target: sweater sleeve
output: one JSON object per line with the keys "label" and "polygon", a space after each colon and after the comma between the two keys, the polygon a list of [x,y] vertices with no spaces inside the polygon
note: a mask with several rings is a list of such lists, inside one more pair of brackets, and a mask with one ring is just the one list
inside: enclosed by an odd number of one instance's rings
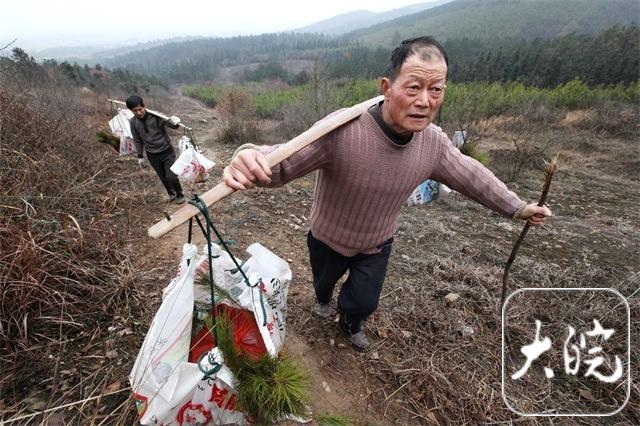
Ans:
{"label": "sweater sleeve", "polygon": [[[318,169],[322,168],[330,164],[332,156],[332,144],[334,143],[335,131],[332,131],[302,149],[272,168],[271,184],[265,185],[267,187],[278,187]],[[270,146],[266,145],[259,146],[251,144],[243,144],[234,152],[233,156],[243,149],[249,148],[258,150],[266,155],[278,148],[280,144]],[[329,114],[325,117],[313,124],[313,127],[341,112],[345,109],[343,108]]]}
{"label": "sweater sleeve", "polygon": [[431,176],[434,179],[445,184],[488,208],[511,218],[526,204],[488,169],[476,160],[463,154],[457,149],[453,145],[443,133],[437,140],[439,147],[439,156]]}
{"label": "sweater sleeve", "polygon": [[[271,168],[272,175],[270,184],[259,186],[272,187],[278,187],[318,169],[330,164],[332,149],[331,144],[333,140],[333,131],[307,146]],[[255,149],[266,155],[276,150],[282,144],[272,145],[257,145],[247,144],[237,148],[236,153],[243,149]]]}
{"label": "sweater sleeve", "polygon": [[136,149],[138,159],[139,158],[143,158],[143,142],[139,135],[139,134],[135,125],[134,122],[135,117],[134,117],[130,119],[130,127]]}

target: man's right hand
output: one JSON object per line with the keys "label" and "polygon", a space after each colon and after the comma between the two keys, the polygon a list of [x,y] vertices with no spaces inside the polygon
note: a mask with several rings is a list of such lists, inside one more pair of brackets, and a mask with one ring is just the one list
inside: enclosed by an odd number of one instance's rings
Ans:
{"label": "man's right hand", "polygon": [[259,184],[270,184],[271,171],[265,156],[259,151],[252,149],[243,149],[234,156],[229,166],[225,167],[223,174],[223,181],[230,187],[237,190],[249,189]]}
{"label": "man's right hand", "polygon": [[147,162],[145,158],[138,158],[138,164],[140,167],[141,168],[146,168],[147,166]]}

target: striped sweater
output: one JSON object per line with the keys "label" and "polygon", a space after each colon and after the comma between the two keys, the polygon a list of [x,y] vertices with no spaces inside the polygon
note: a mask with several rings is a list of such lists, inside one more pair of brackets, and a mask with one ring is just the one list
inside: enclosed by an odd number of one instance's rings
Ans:
{"label": "striped sweater", "polygon": [[[414,189],[423,181],[430,178],[443,183],[487,207],[508,217],[513,217],[525,204],[486,168],[474,159],[463,155],[454,147],[444,132],[432,124],[414,136],[406,145],[397,145],[387,137],[371,115],[367,112],[299,151],[273,168],[269,187],[276,187],[317,170],[314,198],[310,216],[311,231],[316,238],[344,256],[352,256],[358,253],[377,253],[377,247],[395,234],[401,208]],[[275,149],[275,146],[251,146],[266,154]]]}

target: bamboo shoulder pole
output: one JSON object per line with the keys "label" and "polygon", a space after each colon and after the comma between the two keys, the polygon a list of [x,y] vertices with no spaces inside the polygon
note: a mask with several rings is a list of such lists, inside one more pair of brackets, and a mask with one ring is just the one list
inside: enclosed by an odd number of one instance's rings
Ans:
{"label": "bamboo shoulder pole", "polygon": [[[373,105],[383,100],[383,96],[378,96],[341,111],[325,119],[281,146],[266,156],[269,166],[273,167],[308,145],[335,129],[358,117]],[[148,229],[148,235],[154,238],[158,238],[169,232],[199,213],[198,209],[191,205],[184,205],[167,219],[163,219]],[[200,196],[207,206],[212,205],[236,191],[222,182]]]}
{"label": "bamboo shoulder pole", "polygon": [[[167,120],[170,118],[169,117],[162,113],[154,110],[149,109],[145,107],[145,110],[151,114],[156,116],[162,119],[163,120]],[[108,101],[109,102],[126,107],[126,103],[124,102],[112,99],[107,99]],[[178,122],[179,127],[181,127],[188,130],[192,130],[191,128],[187,126],[180,122],[179,124]]]}

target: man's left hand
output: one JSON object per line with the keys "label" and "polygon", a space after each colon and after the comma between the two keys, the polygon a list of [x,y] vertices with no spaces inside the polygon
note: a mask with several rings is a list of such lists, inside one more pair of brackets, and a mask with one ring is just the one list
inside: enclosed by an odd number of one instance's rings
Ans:
{"label": "man's left hand", "polygon": [[175,116],[171,116],[170,118],[169,116],[169,121],[172,126],[174,126],[178,125],[181,121],[179,117]]}
{"label": "man's left hand", "polygon": [[544,206],[541,207],[534,203],[531,203],[526,206],[519,215],[518,218],[525,220],[532,226],[538,226],[544,224],[546,218],[552,216],[552,212],[548,207]]}

